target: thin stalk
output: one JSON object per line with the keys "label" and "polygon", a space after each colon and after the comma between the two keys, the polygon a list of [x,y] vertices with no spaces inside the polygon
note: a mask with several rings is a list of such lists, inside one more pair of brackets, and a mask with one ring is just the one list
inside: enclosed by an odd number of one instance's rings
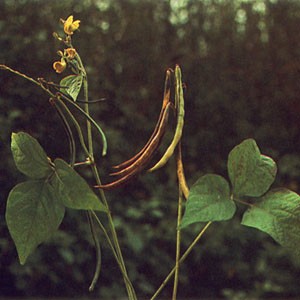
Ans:
{"label": "thin stalk", "polygon": [[[87,127],[88,143],[89,151],[92,157],[92,158],[94,162],[93,153],[94,153],[93,148],[93,140],[91,127],[91,123],[88,119],[86,122]],[[88,75],[84,74],[83,86],[84,90],[84,98],[86,102],[84,105],[85,109],[85,112],[88,114],[86,115],[90,115],[89,111],[88,94],[88,83],[87,76]]]}
{"label": "thin stalk", "polygon": [[[103,155],[105,155],[107,146],[105,136],[103,132],[96,122],[91,118],[89,113],[88,92],[88,82],[86,72],[80,57],[78,53],[76,56],[78,60],[81,71],[83,75],[84,97],[84,101],[86,102],[84,106],[84,112],[87,118],[87,134],[89,150],[90,155],[92,159],[92,163],[91,165],[97,184],[101,185],[101,182],[97,167],[94,162],[93,145],[93,140],[91,128],[91,122],[97,127],[100,132],[102,136],[103,144]],[[107,215],[114,245],[114,251],[115,249],[117,263],[118,263],[122,273],[129,298],[134,300],[137,299],[134,289],[130,280],[129,279],[125,265],[119,242],[113,221],[105,195],[103,191],[100,191],[100,196],[102,201],[107,208]],[[75,107],[81,109],[77,104]]]}
{"label": "thin stalk", "polygon": [[7,66],[2,64],[0,64],[0,69],[7,70],[26,79],[37,85],[41,87],[41,84],[37,81],[30,77],[22,73]]}
{"label": "thin stalk", "polygon": [[240,203],[249,207],[253,207],[253,204],[249,203],[238,198],[234,198],[233,194],[231,197],[231,199],[234,201]]}
{"label": "thin stalk", "polygon": [[[87,74],[81,59],[80,55],[77,52],[76,57],[79,64],[81,74],[82,72],[83,78],[84,100],[85,101],[84,108],[86,115],[90,116],[89,110],[88,95],[88,81]],[[87,126],[87,134],[89,151],[92,158],[92,161],[94,161],[93,154],[93,140],[91,126],[91,122],[89,118],[88,118],[86,122]],[[73,49],[73,47],[70,42],[70,46],[71,45]]]}
{"label": "thin stalk", "polygon": [[[205,226],[197,236],[184,253],[179,260],[179,264],[183,263],[184,261],[197,243],[201,238],[205,232],[212,223],[210,220]],[[174,266],[161,285],[155,293],[150,300],[154,300],[157,297],[168,282],[175,272],[176,268],[176,266]]]}
{"label": "thin stalk", "polygon": [[45,91],[53,98],[55,98],[55,94],[54,94],[47,88],[41,83],[38,81],[22,73],[7,66],[2,64],[0,64],[0,69],[6,70],[19,76],[20,76],[25,79],[37,85]]}
{"label": "thin stalk", "polygon": [[181,230],[180,228],[182,216],[182,212],[183,194],[179,183],[179,193],[178,204],[177,221],[176,240],[176,256],[175,269],[174,282],[173,291],[172,300],[176,300],[177,296],[178,285],[179,279],[179,266],[180,254],[181,234]]}
{"label": "thin stalk", "polygon": [[129,299],[137,299],[135,294],[134,289],[130,280],[125,270],[125,273],[124,271],[120,261],[118,257],[118,255],[112,241],[111,240],[105,228],[94,211],[91,211],[91,213],[95,219],[106,238],[114,256],[119,266],[126,284],[126,288],[127,286],[127,285],[131,287],[131,290],[128,296],[129,296]]}
{"label": "thin stalk", "polygon": [[[137,299],[135,292],[135,291],[130,280],[129,279],[121,249],[119,243],[117,233],[114,226],[113,221],[113,220],[105,194],[103,190],[99,189],[100,198],[107,209],[107,217],[109,222],[109,226],[113,241],[113,250],[114,254],[123,276],[125,283],[129,299]],[[95,164],[91,165],[97,184],[101,184],[101,182],[98,170]]]}
{"label": "thin stalk", "polygon": [[187,198],[189,193],[189,189],[186,182],[184,174],[184,169],[182,159],[182,155],[181,140],[180,140],[177,147],[176,158],[176,164],[178,183],[178,189],[179,193],[178,202],[177,223],[176,236],[176,253],[175,270],[173,290],[172,299],[176,300],[177,296],[178,285],[179,279],[179,265],[180,253],[181,233],[181,229],[180,227],[182,218],[182,214],[183,196],[183,194],[187,200]]}

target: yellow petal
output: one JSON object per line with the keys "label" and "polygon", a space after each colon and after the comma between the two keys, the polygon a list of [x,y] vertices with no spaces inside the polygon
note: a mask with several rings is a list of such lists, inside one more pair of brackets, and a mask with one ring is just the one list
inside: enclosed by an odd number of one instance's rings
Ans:
{"label": "yellow petal", "polygon": [[73,21],[73,15],[70,15],[65,22],[69,24],[71,24]]}
{"label": "yellow petal", "polygon": [[80,24],[80,20],[73,21],[73,17],[72,15],[67,18],[67,19],[64,23],[64,32],[69,35],[72,35],[74,31],[78,29]]}
{"label": "yellow petal", "polygon": [[76,50],[73,48],[67,48],[66,50],[65,48],[65,53],[66,53],[68,58],[71,59],[73,59],[74,58],[76,54]]}
{"label": "yellow petal", "polygon": [[80,20],[77,20],[72,23],[72,27],[74,31],[78,29],[80,24]]}
{"label": "yellow petal", "polygon": [[53,63],[53,67],[56,72],[58,73],[62,73],[65,69],[67,64],[66,63],[64,59],[61,59],[61,61],[57,61]]}

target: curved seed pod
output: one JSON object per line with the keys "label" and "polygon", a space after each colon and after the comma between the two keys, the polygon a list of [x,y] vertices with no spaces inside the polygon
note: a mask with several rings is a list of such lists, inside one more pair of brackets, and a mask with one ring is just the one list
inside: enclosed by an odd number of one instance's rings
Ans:
{"label": "curved seed pod", "polygon": [[149,144],[147,148],[139,158],[135,161],[133,165],[130,165],[130,169],[126,170],[126,175],[110,183],[102,185],[94,186],[97,188],[105,189],[107,190],[115,188],[120,186],[129,181],[133,177],[144,170],[144,167],[149,163],[152,158],[164,135],[168,119],[169,111],[171,104],[169,101],[163,112],[162,118],[157,131],[155,135]]}
{"label": "curved seed pod", "polygon": [[175,105],[177,109],[177,123],[175,133],[172,141],[161,159],[151,168],[148,170],[151,172],[160,168],[165,165],[170,158],[172,156],[177,145],[181,139],[183,129],[184,121],[184,100],[182,84],[180,67],[176,64],[175,71]]}
{"label": "curved seed pod", "polygon": [[[107,142],[106,137],[102,129],[92,117],[88,114],[76,103],[68,97],[63,94],[59,93],[57,97],[59,98],[63,98],[64,99],[69,103],[77,110],[86,117],[86,118],[96,129],[100,134],[102,139],[103,147],[102,152],[102,156],[105,156],[107,152]],[[65,105],[63,101],[60,102]]]}
{"label": "curved seed pod", "polygon": [[142,154],[131,164],[127,167],[123,169],[120,171],[110,174],[111,175],[124,175],[128,174],[135,169],[141,165],[145,166],[144,162],[148,162],[152,157],[155,152],[159,146],[164,135],[168,118],[169,112],[169,108],[171,105],[170,101],[165,108],[164,108],[161,120],[158,124],[158,128],[155,134],[149,142],[147,146],[144,150]]}
{"label": "curved seed pod", "polygon": [[[144,155],[149,151],[153,152],[156,150],[160,143],[154,142],[153,144],[153,140],[161,139],[164,134],[166,121],[167,121],[168,115],[169,106],[171,105],[170,98],[170,91],[169,89],[165,95],[165,96],[159,118],[154,131],[150,138],[146,144],[140,152],[130,159],[118,166],[122,166],[124,168],[119,171],[110,174],[110,175],[115,176],[123,175],[127,174],[139,164],[141,159],[143,159]],[[150,149],[155,146],[155,149]]]}
{"label": "curved seed pod", "polygon": [[[160,124],[166,107],[170,101],[170,74],[171,76],[170,70],[167,70],[166,73],[163,101],[162,106],[159,117],[154,130],[152,134],[147,142],[143,148],[135,155],[131,158],[122,163],[115,166],[113,166],[113,168],[118,169],[125,168],[131,164],[139,158],[146,150],[159,129]],[[116,172],[114,173],[109,174],[113,176],[117,175],[121,175],[121,172]]]}

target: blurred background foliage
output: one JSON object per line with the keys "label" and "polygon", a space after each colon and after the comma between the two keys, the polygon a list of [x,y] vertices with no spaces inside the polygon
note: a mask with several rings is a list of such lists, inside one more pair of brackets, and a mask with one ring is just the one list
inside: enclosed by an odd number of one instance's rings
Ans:
{"label": "blurred background foliage", "polygon": [[[184,162],[189,185],[204,173],[213,172],[226,176],[226,163],[228,152],[245,138],[255,138],[263,153],[272,156],[280,166],[275,186],[285,186],[299,192],[300,165],[300,1],[252,0],[173,0],[169,1],[133,0],[56,0],[52,1],[32,0],[0,0],[0,62],[36,78],[41,77],[58,82],[62,78],[52,70],[52,62],[58,59],[56,52],[62,46],[51,36],[54,31],[61,32],[60,19],[72,14],[81,21],[81,29],[74,36],[73,42],[83,59],[88,71],[91,99],[106,97],[108,101],[93,105],[92,114],[104,129],[108,137],[109,149],[107,157],[100,158],[101,143],[96,144],[104,182],[109,181],[110,166],[126,159],[138,151],[152,131],[160,110],[165,70],[177,63],[182,67],[183,79],[186,84],[186,123],[183,141]],[[10,136],[12,131],[25,131],[38,138],[50,157],[68,158],[68,144],[61,124],[45,94],[30,83],[7,72],[0,71],[0,184],[1,188],[0,199],[0,296],[69,297],[89,296],[87,290],[93,274],[95,254],[85,215],[81,212],[68,210],[59,232],[35,252],[24,266],[19,265],[15,248],[7,230],[4,217],[6,201],[9,190],[24,178],[15,168],[10,151]],[[300,297],[300,264],[269,237],[253,229],[241,227],[239,215],[234,220],[213,225],[183,265],[180,280],[179,296],[201,298],[256,299]],[[130,275],[141,299],[148,298],[158,287],[174,264],[177,191],[174,162],[170,162],[165,169],[140,177],[133,183],[107,194],[113,213]],[[119,269],[103,241],[103,265],[99,283],[90,297],[117,298],[125,294]],[[200,229],[200,225],[183,230],[183,249],[187,247]],[[165,288],[162,295],[169,298],[172,284]]]}

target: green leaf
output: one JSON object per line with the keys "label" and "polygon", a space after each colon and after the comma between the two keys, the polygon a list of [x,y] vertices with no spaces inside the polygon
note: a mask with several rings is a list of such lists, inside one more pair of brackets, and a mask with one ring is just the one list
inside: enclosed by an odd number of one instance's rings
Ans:
{"label": "green leaf", "polygon": [[[60,81],[60,85],[64,87],[60,89],[61,91],[62,92],[69,95],[75,102],[81,89],[83,80],[83,76],[81,75],[70,75],[65,77]],[[63,88],[66,87],[68,88]]]}
{"label": "green leaf", "polygon": [[256,228],[268,234],[276,241],[283,246],[289,248],[292,252],[298,256],[300,256],[300,196],[296,193],[287,189],[276,189],[272,190],[262,197],[260,201],[254,205],[244,213],[242,221],[243,225]]}
{"label": "green leaf", "polygon": [[264,194],[270,187],[273,182],[274,182],[277,170],[276,163],[271,158],[261,154],[255,140],[251,139],[247,139],[240,144],[233,148],[228,157],[228,172],[233,188],[234,195],[243,196],[258,197]]}
{"label": "green leaf", "polygon": [[61,203],[57,201],[53,188],[50,184],[42,180],[32,180],[16,185],[11,191],[8,198],[6,212],[6,220],[9,231],[16,246],[19,258],[21,264],[24,264],[28,256],[34,251],[36,247],[47,239],[56,231],[63,219],[65,209]]}
{"label": "green leaf", "polygon": [[48,177],[53,171],[50,165],[50,161],[47,156],[43,149],[35,138],[31,137],[28,133],[20,132],[18,133],[12,133],[11,144],[11,148],[15,163],[18,169],[27,176],[34,179],[40,179]]}
{"label": "green leaf", "polygon": [[234,202],[230,198],[230,190],[228,182],[222,177],[218,175],[213,174],[209,174],[202,177],[192,186],[190,190],[184,215],[182,219],[181,228],[185,227],[193,223],[199,222],[216,221],[221,221],[231,219],[235,212],[236,208]]}
{"label": "green leaf", "polygon": [[101,211],[107,211],[106,207],[101,203],[99,199],[91,189],[84,179],[72,168],[64,161],[61,159],[57,159],[54,161],[55,167],[55,176],[53,176],[52,181],[54,187],[57,194],[60,198],[63,204],[67,207],[74,209],[94,210]]}

